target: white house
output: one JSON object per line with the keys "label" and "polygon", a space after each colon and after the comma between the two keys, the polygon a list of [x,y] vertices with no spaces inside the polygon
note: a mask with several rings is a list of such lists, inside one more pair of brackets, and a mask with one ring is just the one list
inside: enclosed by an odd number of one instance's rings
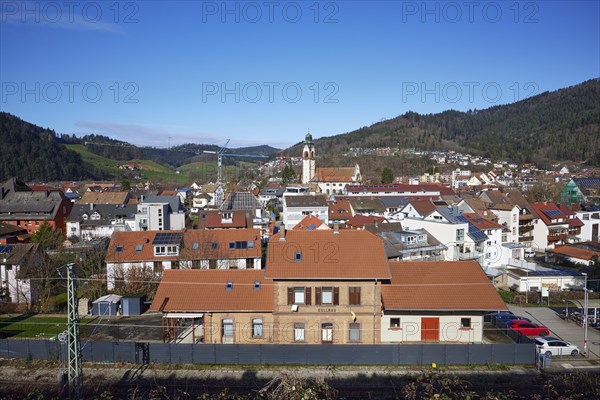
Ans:
{"label": "white house", "polygon": [[308,215],[314,215],[327,225],[329,223],[328,210],[328,206],[325,194],[320,194],[318,195],[292,195],[290,196],[284,195],[283,200],[283,223],[286,229],[291,229],[295,226]]}
{"label": "white house", "polygon": [[382,293],[383,313],[381,319],[381,343],[437,342],[462,343],[483,343],[484,315],[491,312],[508,310],[506,306],[477,262],[471,261],[445,262],[401,262],[393,261],[389,263],[392,276],[391,283],[382,285]]}
{"label": "white house", "polygon": [[1,291],[4,296],[8,296],[7,301],[18,304],[31,304],[36,301],[37,296],[29,278],[35,274],[35,269],[41,267],[44,262],[43,256],[39,248],[39,244],[16,244],[0,245],[0,285]]}
{"label": "white house", "polygon": [[590,206],[582,208],[580,211],[575,212],[580,221],[582,221],[583,225],[581,228],[580,240],[585,241],[591,241],[600,242],[600,206]]}
{"label": "white house", "polygon": [[107,276],[107,284],[109,289],[115,288],[115,281],[121,279],[127,280],[129,271],[135,268],[142,268],[159,279],[164,269],[262,269],[262,244],[259,229],[215,229],[213,230],[160,231],[114,232],[106,254]]}
{"label": "white house", "polygon": [[185,210],[181,204],[179,196],[148,196],[141,201],[137,206],[137,212],[135,216],[135,231],[148,230],[172,230],[185,229]]}
{"label": "white house", "polygon": [[109,237],[116,231],[128,231],[135,230],[135,225],[137,206],[126,204],[75,204],[70,215],[66,218],[67,238],[76,237],[86,241],[94,238]]}

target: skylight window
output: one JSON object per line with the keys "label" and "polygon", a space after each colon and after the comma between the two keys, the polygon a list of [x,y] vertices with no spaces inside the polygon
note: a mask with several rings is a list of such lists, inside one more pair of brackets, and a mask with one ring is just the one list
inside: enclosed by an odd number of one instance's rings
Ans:
{"label": "skylight window", "polygon": [[255,290],[259,290],[261,287],[261,282],[259,281],[255,281],[254,284],[254,288]]}
{"label": "skylight window", "polygon": [[200,248],[200,244],[197,242],[193,242],[192,245],[192,249],[194,250],[198,250]]}
{"label": "skylight window", "polygon": [[295,261],[299,262],[300,261],[302,260],[302,253],[300,252],[296,252],[295,255]]}
{"label": "skylight window", "polygon": [[117,245],[116,248],[116,252],[122,252],[123,250],[123,245]]}
{"label": "skylight window", "polygon": [[226,290],[232,290],[233,288],[233,281],[228,281],[226,284]]}
{"label": "skylight window", "polygon": [[136,246],[135,251],[137,252],[141,252],[143,249],[143,244],[139,244],[137,245]]}

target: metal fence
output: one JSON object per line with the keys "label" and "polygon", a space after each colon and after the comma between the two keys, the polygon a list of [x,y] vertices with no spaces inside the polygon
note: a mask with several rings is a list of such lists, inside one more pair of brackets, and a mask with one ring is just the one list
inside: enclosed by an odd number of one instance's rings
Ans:
{"label": "metal fence", "polygon": [[492,315],[491,321],[497,329],[510,338],[516,343],[521,344],[534,343],[533,340],[520,332],[513,330],[509,325],[510,321],[499,319],[493,316]]}
{"label": "metal fence", "polygon": [[[496,344],[390,344],[368,345],[284,345],[270,344],[262,345],[240,344],[191,344],[120,342],[90,342],[82,348],[83,361],[107,363],[120,362],[143,364],[151,363],[184,364],[234,364],[249,365],[253,364],[300,365],[318,364],[325,365],[428,365],[432,363],[444,365],[519,364],[536,364],[536,346],[530,343]],[[56,341],[42,340],[5,340],[0,340],[0,358],[58,360],[60,356],[60,343]]]}

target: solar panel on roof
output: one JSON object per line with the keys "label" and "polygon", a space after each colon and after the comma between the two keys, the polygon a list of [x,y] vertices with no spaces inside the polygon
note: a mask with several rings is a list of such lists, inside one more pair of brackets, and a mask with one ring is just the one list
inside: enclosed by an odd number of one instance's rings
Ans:
{"label": "solar panel on roof", "polygon": [[480,230],[473,225],[469,223],[469,235],[476,241],[484,240],[488,238],[488,236]]}
{"label": "solar panel on roof", "polygon": [[4,245],[6,246],[0,246],[0,254],[7,254],[11,252],[13,247],[14,246],[8,246]]}
{"label": "solar panel on roof", "polygon": [[180,232],[169,232],[167,233],[157,233],[152,243],[154,245],[170,245],[182,243],[181,242],[183,234]]}
{"label": "solar panel on roof", "polygon": [[563,214],[558,210],[543,210],[543,212],[547,215],[552,217],[555,216],[559,216]]}

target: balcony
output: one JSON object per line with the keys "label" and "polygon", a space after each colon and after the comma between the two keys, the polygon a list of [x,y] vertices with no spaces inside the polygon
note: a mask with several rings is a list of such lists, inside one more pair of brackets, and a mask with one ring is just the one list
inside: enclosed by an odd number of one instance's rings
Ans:
{"label": "balcony", "polygon": [[551,243],[561,241],[565,242],[568,236],[566,233],[564,234],[548,235],[547,238],[548,242]]}
{"label": "balcony", "polygon": [[519,227],[519,235],[523,235],[525,233],[531,232],[534,228],[534,226],[532,225],[525,225],[527,226],[523,226]]}
{"label": "balcony", "polygon": [[535,238],[532,236],[520,236],[519,238],[519,242],[529,242],[533,240]]}

